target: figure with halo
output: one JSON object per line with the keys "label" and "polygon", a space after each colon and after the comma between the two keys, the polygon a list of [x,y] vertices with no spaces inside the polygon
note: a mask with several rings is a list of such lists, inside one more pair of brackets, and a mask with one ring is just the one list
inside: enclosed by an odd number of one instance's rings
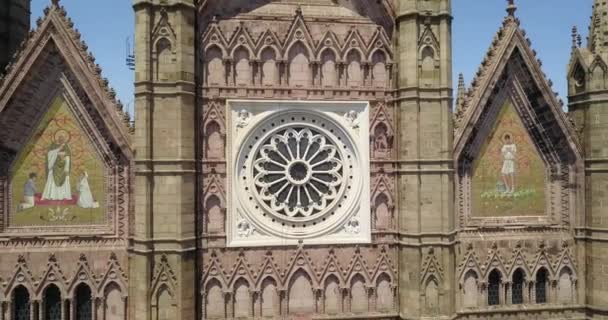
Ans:
{"label": "figure with halo", "polygon": [[71,167],[71,151],[69,146],[70,134],[65,130],[61,129],[55,132],[53,142],[48,149],[46,157],[46,182],[41,199],[44,200],[60,201],[67,200],[72,200],[70,181]]}

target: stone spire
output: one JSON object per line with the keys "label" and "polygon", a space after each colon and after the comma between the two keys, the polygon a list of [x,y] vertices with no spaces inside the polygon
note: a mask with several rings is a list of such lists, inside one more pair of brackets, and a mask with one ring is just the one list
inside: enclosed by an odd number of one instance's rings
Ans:
{"label": "stone spire", "polygon": [[459,75],[457,93],[456,105],[457,109],[461,109],[463,106],[465,98],[466,92],[466,88],[463,74],[461,72]]}
{"label": "stone spire", "polygon": [[589,38],[588,45],[590,50],[595,53],[608,53],[608,6],[605,0],[594,0],[593,11],[591,18],[591,23],[589,29]]}

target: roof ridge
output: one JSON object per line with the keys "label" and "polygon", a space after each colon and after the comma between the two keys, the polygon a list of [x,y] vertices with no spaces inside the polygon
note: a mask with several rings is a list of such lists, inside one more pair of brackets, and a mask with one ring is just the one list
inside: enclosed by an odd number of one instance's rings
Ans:
{"label": "roof ridge", "polygon": [[15,68],[20,60],[27,54],[26,49],[45,32],[44,26],[55,16],[60,19],[69,35],[69,38],[78,52],[81,56],[87,67],[95,77],[108,101],[113,104],[116,114],[130,134],[134,134],[134,125],[131,121],[131,116],[125,109],[121,101],[116,98],[116,91],[110,86],[107,78],[102,77],[102,69],[100,65],[95,63],[95,58],[92,53],[87,51],[88,47],[85,41],[81,38],[81,34],[78,29],[74,27],[74,23],[68,15],[64,7],[59,4],[59,0],[51,0],[51,5],[46,7],[43,11],[44,15],[36,20],[36,28],[30,30],[9,61],[3,72],[0,76],[0,89],[7,85],[6,80],[15,72]]}

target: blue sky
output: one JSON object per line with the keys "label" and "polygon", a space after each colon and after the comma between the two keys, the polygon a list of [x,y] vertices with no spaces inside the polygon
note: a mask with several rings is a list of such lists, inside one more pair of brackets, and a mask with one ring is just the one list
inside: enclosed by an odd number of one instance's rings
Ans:
{"label": "blue sky", "polygon": [[[119,98],[131,111],[133,106],[133,73],[125,66],[126,48],[126,39],[134,34],[134,18],[130,0],[60,0],[66,9],[102,68],[104,76],[108,78],[112,87],[116,89]],[[534,48],[543,62],[543,70],[554,83],[554,90],[560,93],[560,97],[566,102],[566,69],[570,54],[571,40],[571,27],[576,24],[585,38],[590,20],[592,0],[517,0],[518,10],[516,14],[522,22],[522,27],[526,30]],[[456,87],[458,73],[463,72],[467,85],[471,81],[505,15],[506,0],[453,0],[453,55],[454,87]],[[42,15],[44,7],[49,4],[51,0],[32,0],[32,22]]]}

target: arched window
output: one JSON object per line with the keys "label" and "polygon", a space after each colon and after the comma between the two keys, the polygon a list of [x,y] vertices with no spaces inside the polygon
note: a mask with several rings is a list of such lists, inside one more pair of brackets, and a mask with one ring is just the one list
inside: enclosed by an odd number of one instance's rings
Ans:
{"label": "arched window", "polygon": [[559,275],[558,286],[558,291],[557,295],[558,297],[558,301],[562,303],[571,303],[573,299],[573,274],[569,268],[565,267],[561,271]]}
{"label": "arched window", "polygon": [[325,312],[327,314],[336,314],[340,312],[339,307],[339,303],[341,296],[338,279],[333,275],[327,278],[326,283],[324,294],[324,298]]}
{"label": "arched window", "polygon": [[382,51],[378,51],[373,54],[372,60],[373,70],[372,68],[373,86],[376,87],[385,87],[387,83],[386,56]]}
{"label": "arched window", "polygon": [[425,293],[425,303],[426,311],[431,314],[435,314],[438,310],[439,302],[439,290],[437,281],[434,277],[430,277],[427,282]]}
{"label": "arched window", "polygon": [[220,126],[217,122],[213,121],[207,124],[205,132],[206,140],[206,153],[208,158],[213,159],[219,159],[223,158],[224,154],[224,139],[222,135]]}
{"label": "arched window", "polygon": [[361,57],[358,51],[352,49],[347,56],[347,86],[352,87],[357,87],[363,85],[363,75],[361,65]]}
{"label": "arched window", "polygon": [[271,278],[267,278],[263,281],[262,288],[262,317],[274,317],[278,316],[279,306],[279,299],[277,291],[277,286],[275,281]]}
{"label": "arched window", "polygon": [[13,304],[13,315],[12,319],[19,320],[30,320],[30,296],[28,290],[22,286],[18,286],[13,292],[13,298],[12,296]]}
{"label": "arched window", "polygon": [[463,286],[464,296],[463,302],[464,306],[469,308],[477,306],[478,288],[478,283],[477,274],[471,270],[466,273]]}
{"label": "arched window", "polygon": [[500,302],[500,294],[501,276],[500,272],[495,269],[489,274],[488,287],[488,305],[492,306],[493,305],[498,305]]}
{"label": "arched window", "polygon": [[76,309],[76,320],[88,320],[92,319],[92,297],[90,287],[83,283],[77,287],[74,299],[75,299]]}
{"label": "arched window", "polygon": [[222,211],[220,199],[216,195],[211,195],[206,202],[206,207],[208,218],[208,233],[220,233],[224,232],[224,215]]}
{"label": "arched window", "polygon": [[104,320],[125,320],[125,306],[120,287],[115,283],[110,283],[105,290],[105,306],[104,310],[105,314]]}
{"label": "arched window", "polygon": [[375,225],[376,229],[381,230],[389,229],[391,222],[391,213],[389,207],[389,200],[387,196],[383,193],[382,193],[376,197],[375,204],[375,220],[376,218]]}
{"label": "arched window", "polygon": [[522,270],[518,269],[514,272],[513,276],[512,287],[512,304],[522,304],[523,302],[523,296],[525,276]]}
{"label": "arched window", "polygon": [[275,51],[271,48],[266,48],[262,53],[261,58],[262,56],[262,84],[265,86],[270,86],[278,84],[278,78],[276,60],[276,56]]}
{"label": "arched window", "polygon": [[352,279],[351,290],[351,312],[356,313],[364,313],[368,311],[368,297],[365,286],[365,279],[361,275],[357,275]]}
{"label": "arched window", "polygon": [[542,269],[539,269],[536,275],[535,291],[536,303],[546,303],[547,301],[547,284],[548,274],[546,269],[544,268],[540,268]]}
{"label": "arched window", "polygon": [[207,85],[225,85],[225,69],[222,58],[222,53],[220,49],[214,46],[207,51],[205,59],[206,67]]}
{"label": "arched window", "polygon": [[173,297],[167,286],[163,285],[158,292],[157,297],[157,309],[156,315],[158,320],[167,320],[174,319],[176,312],[176,305],[174,302]]}
{"label": "arched window", "polygon": [[171,76],[171,72],[173,72],[174,68],[174,60],[172,50],[171,42],[166,38],[161,38],[156,45],[156,80],[163,81],[170,80]]}
{"label": "arched window", "polygon": [[59,288],[53,284],[51,284],[46,288],[44,296],[44,320],[61,320],[61,294]]}
{"label": "arched window", "polygon": [[234,316],[238,318],[245,318],[249,317],[249,313],[251,304],[249,288],[248,282],[241,278],[237,281],[235,285],[234,302]]}
{"label": "arched window", "polygon": [[251,85],[250,84],[252,80],[252,72],[251,67],[249,61],[249,54],[247,50],[241,47],[236,52],[234,58],[235,63],[234,67],[235,75],[235,81],[236,85],[241,86]]}
{"label": "arched window", "polygon": [[378,278],[377,291],[377,310],[381,312],[387,312],[393,310],[394,301],[393,292],[391,285],[391,281],[388,275],[383,274]]}
{"label": "arched window", "polygon": [[207,284],[206,291],[205,307],[206,311],[206,315],[207,319],[221,319],[225,318],[225,303],[221,286],[219,282],[214,279]]}
{"label": "arched window", "polygon": [[435,75],[435,51],[430,47],[428,46],[423,49],[421,57],[421,72],[420,76],[423,84],[429,86],[433,84],[436,79],[434,79]]}
{"label": "arched window", "polygon": [[289,298],[288,310],[289,314],[304,315],[313,313],[315,310],[315,305],[312,284],[309,276],[303,271],[299,270],[293,277],[290,283]]}
{"label": "arched window", "polygon": [[325,50],[322,55],[321,60],[322,65],[321,68],[321,78],[322,86],[327,87],[336,86],[337,84],[336,58],[332,50]]}
{"label": "arched window", "polygon": [[302,87],[309,85],[310,74],[309,65],[308,51],[304,45],[298,42],[298,43],[294,45],[290,51],[289,58],[289,86]]}

